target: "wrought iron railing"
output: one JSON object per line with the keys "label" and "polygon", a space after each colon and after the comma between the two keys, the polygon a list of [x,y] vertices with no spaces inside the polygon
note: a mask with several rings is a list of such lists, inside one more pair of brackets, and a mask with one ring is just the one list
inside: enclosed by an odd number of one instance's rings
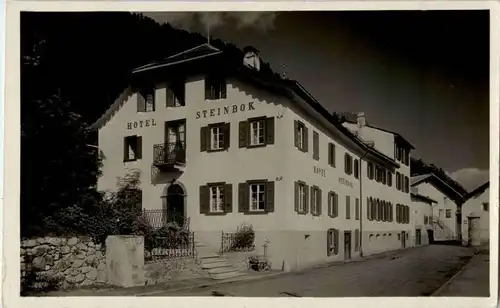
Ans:
{"label": "wrought iron railing", "polygon": [[186,149],[184,141],[180,141],[176,142],[166,143],[161,144],[157,144],[153,146],[153,164],[160,166],[161,165],[170,165],[180,163],[184,164],[186,161]]}
{"label": "wrought iron railing", "polygon": [[143,209],[143,216],[150,226],[154,229],[159,229],[167,225],[172,223],[176,225],[182,229],[189,230],[190,225],[190,221],[189,217],[186,217],[182,214],[177,212],[173,212],[163,209]]}
{"label": "wrought iron railing", "polygon": [[167,234],[164,236],[154,236],[151,240],[151,242],[145,251],[145,261],[152,262],[166,259],[185,258],[191,258],[196,256],[196,253],[194,237],[194,232],[182,232]]}
{"label": "wrought iron railing", "polygon": [[255,246],[253,243],[247,245],[247,240],[243,239],[239,239],[237,238],[238,234],[236,233],[226,233],[222,231],[220,254],[236,251],[251,251],[255,250]]}

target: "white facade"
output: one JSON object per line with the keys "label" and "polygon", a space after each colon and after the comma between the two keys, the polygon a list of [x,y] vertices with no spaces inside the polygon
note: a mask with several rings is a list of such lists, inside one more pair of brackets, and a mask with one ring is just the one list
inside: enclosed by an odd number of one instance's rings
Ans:
{"label": "white facade", "polygon": [[470,217],[475,217],[478,219],[479,235],[481,243],[488,243],[490,235],[489,234],[489,228],[490,212],[489,205],[490,207],[489,198],[489,185],[487,188],[483,189],[479,192],[477,194],[473,192],[470,194],[470,198],[466,200],[462,207],[463,218],[462,225],[462,238],[464,243],[468,244],[470,237]]}
{"label": "white facade", "polygon": [[[361,146],[327,120],[312,106],[297,97],[284,97],[231,77],[224,80],[224,94],[218,99],[207,99],[207,77],[202,74],[184,79],[181,92],[186,96],[178,101],[170,99],[171,91],[165,80],[157,80],[151,96],[139,94],[129,87],[115,103],[113,113],[99,124],[99,146],[105,157],[98,185],[99,190],[117,190],[117,179],[132,170],[140,170],[143,209],[160,209],[168,207],[169,188],[176,187],[181,191],[176,202],[181,205],[175,209],[190,220],[190,228],[198,239],[218,249],[221,241],[221,232],[234,232],[242,223],[251,224],[256,231],[255,245],[258,253],[262,253],[262,244],[269,242],[267,252],[275,268],[287,267],[293,269],[329,261],[337,261],[414,245],[415,220],[408,184],[403,180],[410,177],[408,152],[405,164],[395,162],[395,138],[364,128],[363,137],[370,137],[375,144],[375,149],[385,154],[387,158]],[[182,144],[185,161],[169,164],[168,168],[157,164],[159,149]],[[372,206],[372,199],[386,202],[384,206]],[[401,183],[396,185],[396,173],[401,174]],[[145,98],[145,108],[138,110],[138,106]],[[135,140],[134,146],[128,147],[128,139]],[[391,176],[391,186],[386,179]]]}

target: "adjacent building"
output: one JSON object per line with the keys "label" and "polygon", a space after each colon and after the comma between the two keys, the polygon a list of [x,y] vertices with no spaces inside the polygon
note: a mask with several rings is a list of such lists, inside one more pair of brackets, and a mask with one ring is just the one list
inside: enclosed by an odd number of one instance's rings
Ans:
{"label": "adjacent building", "polygon": [[[437,205],[453,212],[443,212],[443,221],[456,214],[456,204],[444,202],[443,194],[411,194],[410,185],[418,186],[418,190],[432,189],[434,183],[410,181],[410,153],[414,146],[398,134],[368,125],[362,112],[353,117],[329,113],[299,82],[281,77],[265,69],[255,48],[249,46],[239,53],[204,44],[194,48],[133,70],[131,84],[93,126],[99,133],[99,148],[106,157],[98,183],[99,190],[117,190],[117,179],[132,171],[139,171],[142,191],[142,208],[147,209],[161,209],[166,221],[175,221],[181,224],[188,219],[197,239],[217,249],[221,246],[221,232],[233,232],[242,224],[251,224],[257,233],[255,243],[258,254],[263,252],[262,245],[267,242],[267,253],[275,269],[295,269],[324,262],[355,258],[365,255],[426,243],[422,234]],[[452,234],[445,233],[439,236],[455,236],[456,225],[446,227]],[[416,211],[412,201],[420,197]]]}
{"label": "adjacent building", "polygon": [[462,228],[462,238],[465,245],[479,245],[489,243],[489,199],[489,189],[490,183],[488,182],[480,186],[464,196],[464,202],[462,206],[463,221]]}

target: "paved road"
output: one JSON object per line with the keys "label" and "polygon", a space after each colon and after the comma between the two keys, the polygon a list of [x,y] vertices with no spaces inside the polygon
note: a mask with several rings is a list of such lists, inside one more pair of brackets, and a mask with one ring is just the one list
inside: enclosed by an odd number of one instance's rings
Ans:
{"label": "paved road", "polygon": [[394,296],[427,296],[433,293],[462,268],[467,261],[473,256],[473,250],[463,247],[440,245],[431,245],[408,250],[396,255],[396,256],[350,263],[333,265],[327,267],[311,269],[305,271],[280,275],[272,278],[218,285],[201,289],[197,288],[184,291],[167,291],[152,296],[212,296],[213,291],[220,292],[229,296],[260,297],[280,297],[284,296],[317,297]]}

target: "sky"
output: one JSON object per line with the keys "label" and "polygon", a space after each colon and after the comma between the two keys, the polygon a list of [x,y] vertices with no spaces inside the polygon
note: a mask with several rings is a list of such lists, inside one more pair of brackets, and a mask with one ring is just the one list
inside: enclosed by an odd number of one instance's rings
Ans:
{"label": "sky", "polygon": [[177,27],[206,34],[209,27],[211,36],[229,41],[241,48],[249,44],[257,48],[263,61],[269,62],[273,70],[286,73],[288,77],[297,80],[330,111],[345,112],[365,112],[368,123],[398,132],[412,143],[416,149],[411,155],[442,168],[468,189],[473,189],[488,180],[489,156],[489,11],[429,11],[317,12],[307,12],[187,13],[167,13],[157,12],[143,13],[161,23],[168,22]]}

